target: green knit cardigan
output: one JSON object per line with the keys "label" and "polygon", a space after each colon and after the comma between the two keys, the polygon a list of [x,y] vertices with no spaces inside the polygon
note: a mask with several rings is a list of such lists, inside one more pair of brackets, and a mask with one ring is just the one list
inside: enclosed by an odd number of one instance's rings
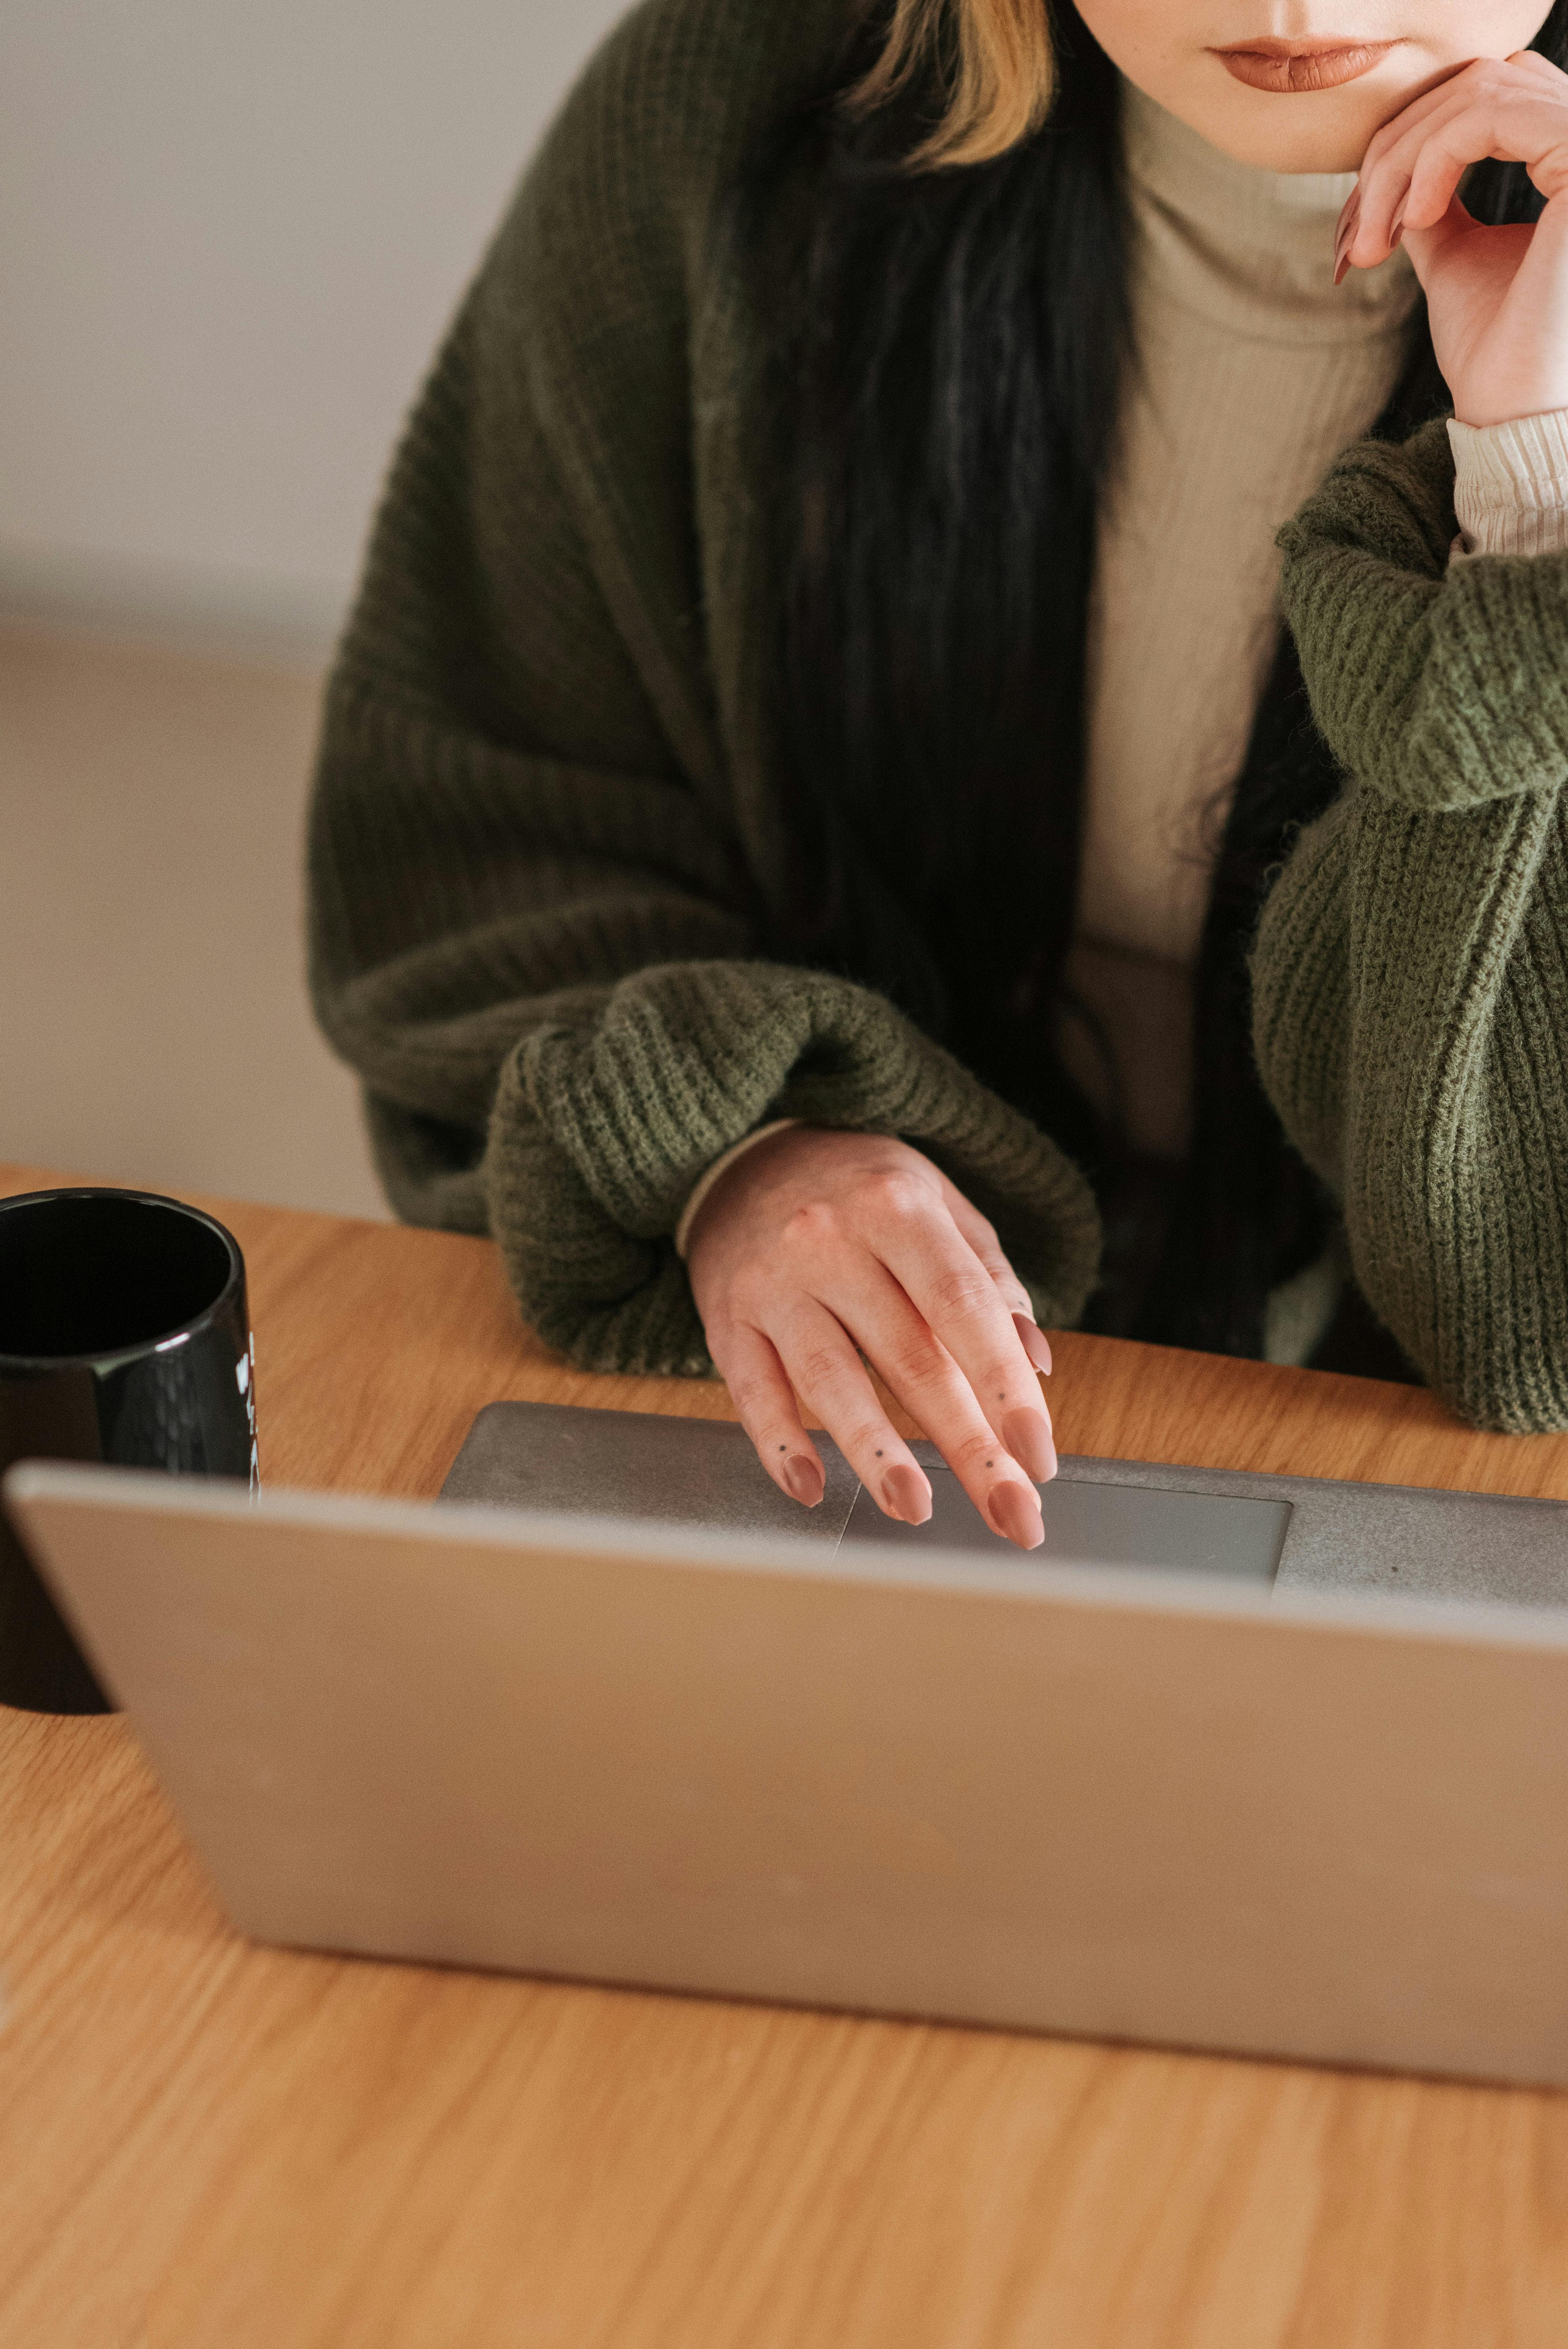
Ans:
{"label": "green knit cardigan", "polygon": [[[325,1033],[361,1076],[380,1176],[409,1221],[495,1235],[527,1321],[575,1362],[599,1371],[706,1372],[711,1365],[672,1232],[690,1186],[714,1157],[769,1116],[902,1135],[933,1157],[995,1222],[1045,1321],[1070,1325],[1095,1284],[1100,1236],[1091,1193],[1058,1148],[873,992],[758,957],[758,910],[779,886],[785,858],[763,709],[762,361],[767,291],[736,249],[731,193],[739,167],[821,69],[844,0],[644,0],[592,63],[521,184],[406,428],[328,690],[309,843],[311,984]],[[1301,836],[1264,909],[1253,965],[1258,1065],[1293,1140],[1341,1198],[1357,1278],[1413,1360],[1469,1419],[1517,1431],[1568,1425],[1568,977],[1562,786],[1568,771],[1568,557],[1450,562],[1453,473],[1442,425],[1407,446],[1354,449],[1285,534],[1285,600],[1319,723],[1353,780],[1330,814]]]}

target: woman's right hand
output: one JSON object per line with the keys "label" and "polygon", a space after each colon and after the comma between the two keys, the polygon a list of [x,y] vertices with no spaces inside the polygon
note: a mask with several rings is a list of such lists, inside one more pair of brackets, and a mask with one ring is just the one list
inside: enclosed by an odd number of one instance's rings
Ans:
{"label": "woman's right hand", "polygon": [[1050,1350],[992,1226],[923,1154],[894,1138],[795,1126],[764,1139],[727,1169],[701,1205],[687,1241],[687,1268],[712,1356],[764,1464],[785,1491],[810,1506],[821,1501],[826,1477],[795,1399],[815,1413],[886,1516],[918,1525],[932,1515],[931,1485],[879,1403],[866,1361],[936,1444],[988,1523],[1024,1548],[1044,1540],[1037,1483],[1055,1476],[1057,1454],[1037,1374],[1050,1370]]}

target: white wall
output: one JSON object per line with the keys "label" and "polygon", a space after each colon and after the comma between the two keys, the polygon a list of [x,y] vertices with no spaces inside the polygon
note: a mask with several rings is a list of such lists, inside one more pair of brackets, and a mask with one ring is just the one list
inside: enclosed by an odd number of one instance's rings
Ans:
{"label": "white wall", "polygon": [[541,128],[624,0],[0,0],[0,1157],[180,1192],[202,1189],[356,1213],[379,1211],[351,1081],[314,1031],[305,998],[298,867],[319,668],[357,570],[363,534],[400,418]]}
{"label": "white wall", "polygon": [[206,1192],[356,1215],[385,1214],[360,1123],[356,1084],[315,1030],[305,992],[298,863],[317,712],[315,678],[216,655],[0,627],[0,864],[5,906],[0,924],[0,1159],[178,1194]]}
{"label": "white wall", "polygon": [[180,636],[320,650],[350,590],[368,511],[400,417],[526,155],[575,70],[624,0],[3,0],[0,23],[0,608],[46,619],[139,624]]}

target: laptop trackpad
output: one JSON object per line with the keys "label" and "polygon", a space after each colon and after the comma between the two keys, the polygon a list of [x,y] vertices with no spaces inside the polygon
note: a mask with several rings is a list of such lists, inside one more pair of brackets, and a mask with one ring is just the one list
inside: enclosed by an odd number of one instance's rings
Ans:
{"label": "laptop trackpad", "polygon": [[1040,1495],[1047,1538],[1042,1550],[1023,1554],[987,1526],[933,1444],[919,1439],[913,1447],[932,1484],[934,1515],[925,1526],[911,1527],[883,1516],[830,1438],[814,1438],[826,1471],[825,1501],[809,1513],[782,1493],[762,1469],[744,1432],[732,1423],[503,1402],[480,1411],[443,1488],[443,1499],[658,1525],[699,1526],[830,1550],[842,1542],[923,1547],[1071,1563],[1188,1570],[1267,1584],[1274,1580],[1292,1512],[1289,1502],[1153,1486],[1096,1475],[1093,1461],[1070,1459]]}
{"label": "laptop trackpad", "polygon": [[1046,1540],[1043,1548],[1024,1554],[985,1524],[953,1471],[923,1460],[934,1498],[933,1516],[926,1525],[915,1528],[886,1518],[863,1487],[859,1491],[843,1536],[844,1546],[875,1543],[1005,1553],[1015,1560],[1192,1571],[1269,1585],[1274,1578],[1292,1512],[1288,1503],[1058,1477],[1040,1491]]}

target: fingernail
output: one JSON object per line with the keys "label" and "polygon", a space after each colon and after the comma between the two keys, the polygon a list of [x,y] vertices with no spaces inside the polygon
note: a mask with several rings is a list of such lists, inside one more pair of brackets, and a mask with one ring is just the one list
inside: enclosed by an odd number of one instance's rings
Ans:
{"label": "fingernail", "polygon": [[1021,1547],[1031,1550],[1041,1546],[1044,1540],[1043,1520],[1037,1498],[1025,1487],[1009,1479],[994,1487],[988,1498],[988,1511],[996,1530]]}
{"label": "fingernail", "polygon": [[1360,191],[1358,183],[1342,212],[1336,233],[1335,255],[1335,285],[1341,285],[1350,266],[1349,254],[1358,227],[1360,209]]}
{"label": "fingernail", "polygon": [[1005,1444],[1027,1475],[1037,1483],[1048,1482],[1057,1471],[1056,1452],[1048,1423],[1041,1413],[1017,1408],[1005,1415],[1000,1431]]}
{"label": "fingernail", "polygon": [[917,1470],[906,1465],[900,1465],[889,1470],[883,1477],[882,1490],[884,1503],[889,1514],[910,1525],[920,1525],[928,1521],[932,1514],[932,1501],[929,1487]]}
{"label": "fingernail", "polygon": [[1036,1322],[1029,1316],[1016,1312],[1013,1318],[1024,1350],[1033,1368],[1043,1375],[1050,1375],[1052,1369],[1052,1354],[1048,1341]]}
{"label": "fingernail", "polygon": [[809,1507],[815,1507],[822,1500],[825,1490],[825,1474],[820,1460],[811,1455],[795,1454],[789,1459],[784,1469],[784,1476],[789,1491],[795,1499]]}

